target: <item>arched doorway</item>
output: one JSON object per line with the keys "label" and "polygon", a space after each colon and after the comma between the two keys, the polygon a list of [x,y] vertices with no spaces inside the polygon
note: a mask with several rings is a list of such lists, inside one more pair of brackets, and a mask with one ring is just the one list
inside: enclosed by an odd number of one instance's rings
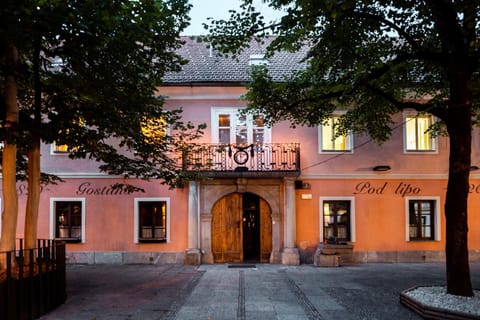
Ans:
{"label": "arched doorway", "polygon": [[227,262],[241,262],[245,261],[260,262],[268,262],[272,249],[272,224],[271,211],[270,207],[266,201],[253,193],[232,193],[222,198],[216,202],[212,209],[212,250],[214,261],[218,263]]}

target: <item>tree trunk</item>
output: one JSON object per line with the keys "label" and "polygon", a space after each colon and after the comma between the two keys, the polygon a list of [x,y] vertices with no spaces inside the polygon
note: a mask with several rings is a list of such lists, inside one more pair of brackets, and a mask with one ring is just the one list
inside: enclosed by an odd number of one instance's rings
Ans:
{"label": "tree trunk", "polygon": [[38,217],[40,197],[41,187],[40,174],[41,176],[40,159],[40,140],[41,108],[42,100],[41,94],[40,63],[40,38],[36,37],[35,48],[33,55],[34,89],[34,115],[33,124],[31,127],[31,140],[28,152],[28,192],[25,216],[24,236],[25,238],[25,249],[31,249],[35,248],[37,237]]}
{"label": "tree trunk", "polygon": [[[17,225],[18,209],[18,198],[16,188],[16,163],[17,149],[16,142],[17,128],[19,116],[19,110],[17,102],[17,85],[15,73],[18,56],[18,52],[15,46],[9,45],[5,52],[6,68],[7,73],[5,77],[5,90],[4,94],[6,107],[6,116],[5,120],[6,134],[6,139],[4,143],[2,162],[2,180],[4,208],[2,216],[2,226],[0,244],[0,251],[10,251],[15,249],[15,242]],[[6,262],[3,254],[0,262],[1,266],[5,266]]]}
{"label": "tree trunk", "polygon": [[450,138],[449,174],[445,205],[446,225],[446,262],[447,292],[454,295],[467,296],[473,296],[470,274],[468,250],[468,218],[467,214],[469,187],[469,178],[471,159],[471,105],[466,104],[458,105],[451,108],[448,115],[447,128]]}
{"label": "tree trunk", "polygon": [[24,236],[25,238],[25,249],[32,249],[36,247],[39,205],[41,188],[40,179],[40,139],[36,136],[29,150],[28,155],[28,192],[25,216]]}

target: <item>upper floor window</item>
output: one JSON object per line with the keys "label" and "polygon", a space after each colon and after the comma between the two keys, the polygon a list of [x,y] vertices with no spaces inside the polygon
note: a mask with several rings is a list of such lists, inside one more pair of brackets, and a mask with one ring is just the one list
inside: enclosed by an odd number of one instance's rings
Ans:
{"label": "upper floor window", "polygon": [[145,242],[168,242],[169,238],[169,214],[170,210],[169,205],[169,200],[165,198],[139,198],[135,200],[135,215],[134,219],[135,223],[134,238],[134,243]]}
{"label": "upper floor window", "polygon": [[406,113],[404,118],[405,120],[404,131],[405,151],[410,152],[436,151],[436,140],[428,130],[430,126],[434,124],[434,117],[428,114]]}
{"label": "upper floor window", "polygon": [[321,211],[321,241],[329,243],[343,243],[353,241],[355,241],[355,232],[354,227],[355,223],[354,204],[354,199],[350,197],[320,197]]}
{"label": "upper floor window", "polygon": [[85,214],[85,203],[83,198],[52,198],[51,203],[52,229],[55,239],[58,239],[69,242],[84,242]]}
{"label": "upper floor window", "polygon": [[333,115],[324,122],[319,128],[319,137],[320,147],[319,145],[320,152],[339,152],[352,151],[353,147],[353,138],[351,133],[347,134],[338,134],[338,129],[337,125],[339,121],[341,115],[337,114],[338,115]]}
{"label": "upper floor window", "polygon": [[426,198],[407,198],[408,225],[407,230],[408,230],[407,241],[430,240],[439,240],[440,225],[439,227],[438,199]]}
{"label": "upper floor window", "polygon": [[52,146],[51,150],[53,154],[60,153],[67,153],[69,152],[69,148],[68,145],[64,144],[59,144],[55,142],[52,145]]}
{"label": "upper floor window", "polygon": [[168,127],[165,119],[163,118],[151,119],[143,118],[141,124],[141,131],[145,142],[150,144],[163,143],[168,133]]}
{"label": "upper floor window", "polygon": [[235,108],[212,108],[212,139],[214,143],[243,145],[250,144],[258,144],[269,143],[271,138],[271,130],[265,124],[264,117],[261,115],[253,115],[249,114],[245,115],[239,113],[239,109]]}
{"label": "upper floor window", "polygon": [[[66,154],[79,148],[75,145],[68,145],[59,143],[55,140],[51,146],[51,154]],[[79,119],[73,120],[71,125],[74,127],[81,128],[85,127],[85,121],[84,119],[80,117]],[[72,133],[72,131],[68,128],[63,130],[63,129],[58,132],[58,135],[68,135]]]}

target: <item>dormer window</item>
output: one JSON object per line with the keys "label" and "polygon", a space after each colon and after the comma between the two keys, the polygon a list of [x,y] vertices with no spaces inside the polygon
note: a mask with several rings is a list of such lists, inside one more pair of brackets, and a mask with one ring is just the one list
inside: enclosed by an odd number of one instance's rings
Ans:
{"label": "dormer window", "polygon": [[249,60],[248,62],[249,66],[258,66],[269,65],[269,63],[268,59],[266,59],[264,54],[253,54],[249,56]]}

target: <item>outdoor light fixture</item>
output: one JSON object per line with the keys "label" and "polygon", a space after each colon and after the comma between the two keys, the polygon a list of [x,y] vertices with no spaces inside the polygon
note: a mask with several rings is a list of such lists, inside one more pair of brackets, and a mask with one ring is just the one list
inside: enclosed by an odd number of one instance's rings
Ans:
{"label": "outdoor light fixture", "polygon": [[383,171],[387,171],[391,170],[391,167],[388,165],[378,165],[374,167],[373,166],[373,171],[381,172]]}

